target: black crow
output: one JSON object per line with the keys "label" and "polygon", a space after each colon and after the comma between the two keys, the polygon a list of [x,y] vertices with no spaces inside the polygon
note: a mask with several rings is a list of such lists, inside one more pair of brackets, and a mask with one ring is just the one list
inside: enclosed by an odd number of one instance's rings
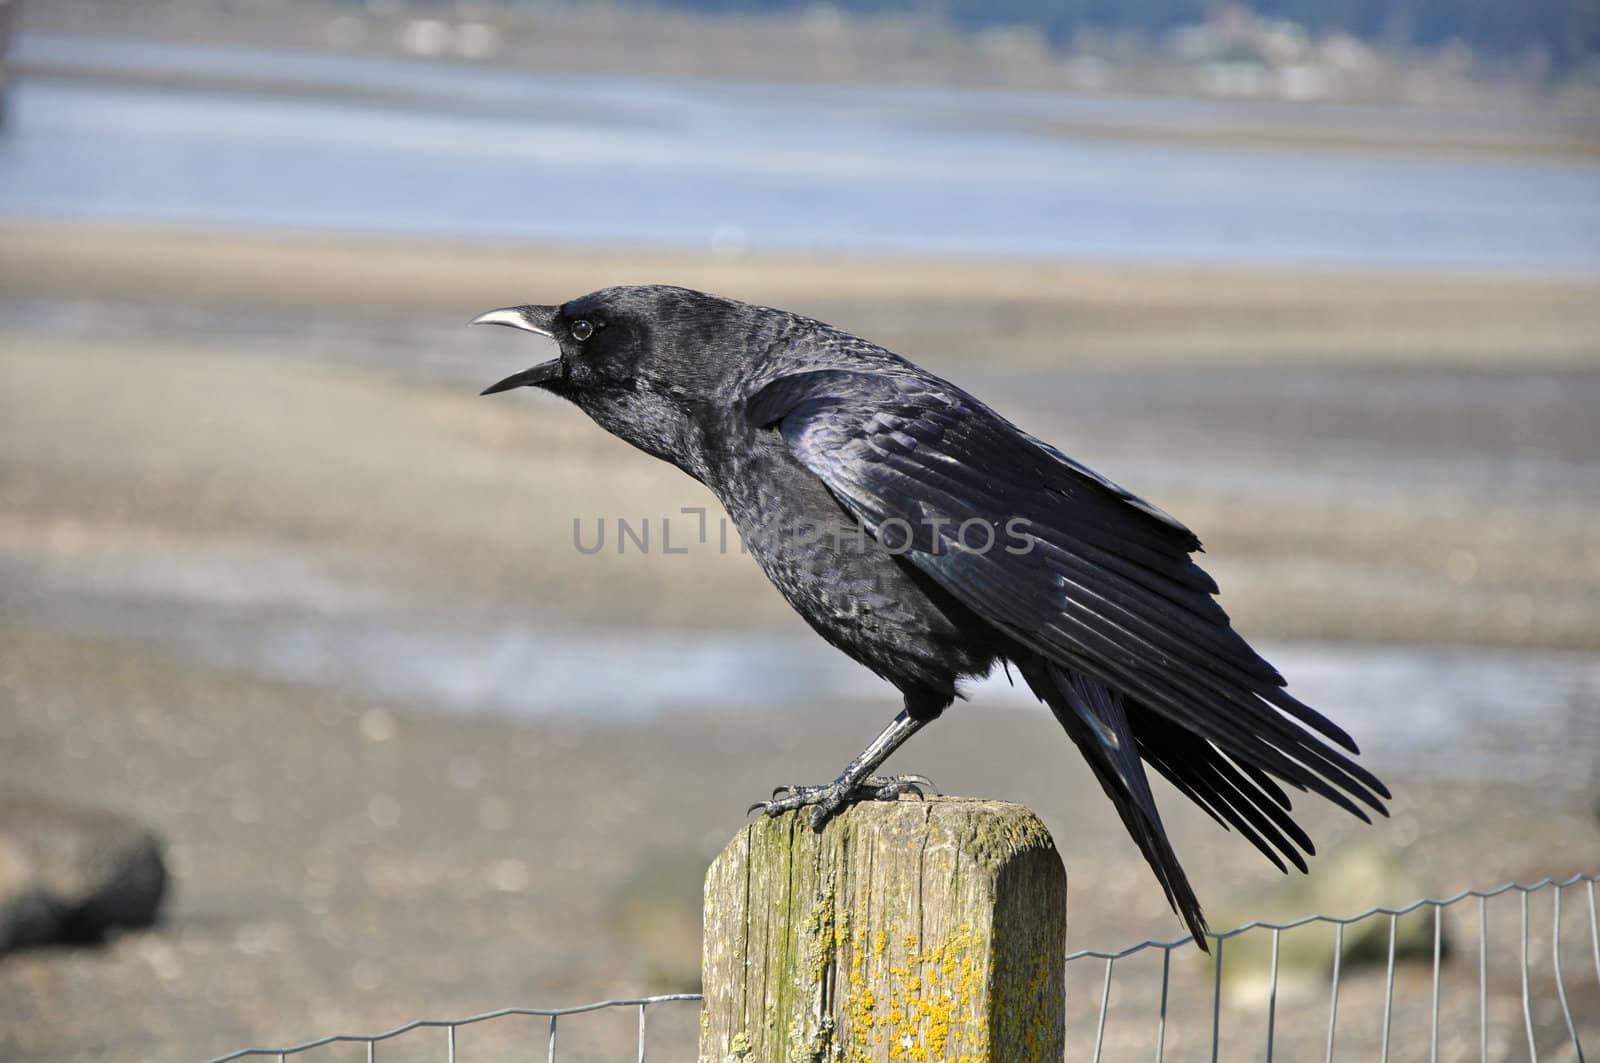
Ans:
{"label": "black crow", "polygon": [[823,638],[900,689],[905,708],[830,785],[781,789],[759,806],[771,814],[809,806],[816,830],[851,801],[895,796],[918,785],[918,776],[878,777],[873,772],[900,744],[950,706],[963,679],[985,675],[998,662],[1013,665],[1078,746],[1182,918],[1204,949],[1205,917],[1163,827],[1144,768],[1146,762],[1226,828],[1235,828],[1280,869],[1305,868],[1313,843],[1291,817],[1286,787],[1312,791],[1366,821],[1362,805],[1384,814],[1385,785],[1350,758],[1357,746],[1342,729],[1286,692],[1283,678],[1236,633],[1213,596],[1217,585],[1191,558],[1201,543],[1183,523],[1016,427],[970,394],[879,346],[810,318],[672,286],[606,288],[559,306],[527,305],[490,311],[474,321],[511,326],[553,338],[560,356],[493,384],[484,395],[530,385],[570,400],[608,432],[700,480],[718,496],[758,564],[788,601]]}

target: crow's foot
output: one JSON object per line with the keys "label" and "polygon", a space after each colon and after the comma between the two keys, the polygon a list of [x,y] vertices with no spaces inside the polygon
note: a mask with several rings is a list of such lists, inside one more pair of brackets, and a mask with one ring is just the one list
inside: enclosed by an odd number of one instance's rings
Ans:
{"label": "crow's foot", "polygon": [[896,776],[869,776],[852,785],[842,777],[829,784],[818,786],[782,786],[774,789],[771,800],[757,802],[750,806],[749,812],[760,810],[769,816],[776,816],[788,811],[811,807],[810,825],[814,831],[821,831],[828,821],[850,804],[867,800],[895,800],[903,793],[923,794],[934,789],[932,782],[924,776],[909,774]]}

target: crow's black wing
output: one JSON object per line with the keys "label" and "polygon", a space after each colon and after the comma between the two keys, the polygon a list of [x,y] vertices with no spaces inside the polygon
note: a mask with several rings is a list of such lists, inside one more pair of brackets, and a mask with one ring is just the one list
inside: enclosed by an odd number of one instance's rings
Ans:
{"label": "crow's black wing", "polygon": [[[1280,792],[1261,773],[1316,793],[1366,820],[1356,800],[1383,813],[1384,784],[1324,738],[1354,753],[1357,747],[1343,730],[1287,693],[1277,672],[1245,643],[1212,597],[1216,585],[1188,556],[1200,546],[1193,533],[1164,513],[1034,439],[964,392],[935,378],[898,367],[890,371],[821,370],[781,377],[749,396],[745,413],[751,424],[779,429],[792,452],[873,535],[943,586],[972,611],[1034,653],[1072,672],[1094,676],[1165,724],[1139,752],[1208,810],[1259,842],[1261,835],[1283,842]],[[1187,763],[1178,735],[1200,739]]]}

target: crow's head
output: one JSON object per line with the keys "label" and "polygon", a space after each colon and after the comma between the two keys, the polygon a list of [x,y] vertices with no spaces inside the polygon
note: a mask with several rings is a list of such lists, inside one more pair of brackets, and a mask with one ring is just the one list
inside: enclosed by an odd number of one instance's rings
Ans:
{"label": "crow's head", "polygon": [[719,401],[721,386],[746,359],[752,315],[760,315],[759,308],[686,289],[662,286],[606,288],[560,305],[524,305],[488,311],[471,322],[509,326],[551,337],[559,348],[559,357],[507,377],[483,390],[486,395],[521,387],[537,387],[572,401],[607,431],[658,457],[682,465],[689,429],[699,410]]}

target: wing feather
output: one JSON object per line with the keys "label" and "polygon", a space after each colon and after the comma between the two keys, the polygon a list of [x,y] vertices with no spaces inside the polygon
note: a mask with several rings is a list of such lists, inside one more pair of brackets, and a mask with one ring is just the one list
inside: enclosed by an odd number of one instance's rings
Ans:
{"label": "wing feather", "polygon": [[[1357,801],[1382,814],[1388,792],[1377,778],[1332,744],[1358,752],[1347,733],[1285,691],[1282,677],[1235,632],[1212,595],[1216,584],[1189,557],[1201,545],[1190,530],[1150,504],[1031,437],[961,390],[907,366],[891,371],[820,370],[780,377],[748,398],[745,415],[753,425],[777,427],[792,452],[862,524],[985,620],[1060,668],[1091,675],[1138,701],[1152,737],[1140,733],[1142,755],[1196,802],[1270,855],[1275,850],[1302,866],[1294,846],[1310,843],[1284,813],[1289,801],[1273,779],[1316,793],[1365,820]],[[963,522],[979,521],[1001,534],[1013,519],[1023,519],[1033,547],[1025,552],[964,549],[959,532]],[[891,520],[908,526],[886,535]]]}

